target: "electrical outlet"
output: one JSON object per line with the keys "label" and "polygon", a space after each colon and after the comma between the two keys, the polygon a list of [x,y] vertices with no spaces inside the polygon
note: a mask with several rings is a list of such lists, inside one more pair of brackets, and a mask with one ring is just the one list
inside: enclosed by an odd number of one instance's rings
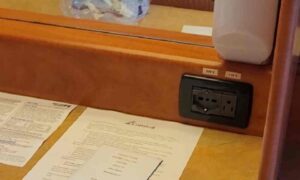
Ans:
{"label": "electrical outlet", "polygon": [[180,97],[180,114],[185,117],[194,119],[203,120],[215,123],[219,123],[237,127],[246,128],[248,124],[250,116],[252,103],[252,92],[253,90],[252,85],[246,83],[220,80],[189,75],[184,75],[181,82]]}
{"label": "electrical outlet", "polygon": [[209,115],[213,115],[220,114],[221,104],[221,94],[208,89],[200,88],[194,88],[192,91],[192,96],[193,100],[192,105],[192,111],[201,113]]}
{"label": "electrical outlet", "polygon": [[221,111],[220,115],[227,117],[229,117],[234,118],[236,114],[237,98],[238,97],[234,94],[228,94],[230,93],[226,94],[228,93],[222,95],[221,107]]}
{"label": "electrical outlet", "polygon": [[202,88],[197,87],[192,89],[192,111],[197,112],[208,115],[214,115],[234,118],[235,116],[236,109],[237,99],[236,95],[225,92],[214,90],[203,88]]}

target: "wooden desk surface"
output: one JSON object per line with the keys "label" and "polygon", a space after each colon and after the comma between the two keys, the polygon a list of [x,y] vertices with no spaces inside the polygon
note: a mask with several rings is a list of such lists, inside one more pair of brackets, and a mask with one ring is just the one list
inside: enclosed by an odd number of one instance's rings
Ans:
{"label": "wooden desk surface", "polygon": [[[262,138],[258,137],[248,136],[225,132],[207,129],[205,129],[203,134],[199,141],[189,162],[180,180],[195,180],[199,179],[208,180],[256,180],[258,175],[259,167],[261,156],[261,152]],[[14,167],[0,164],[0,180],[21,180],[39,160],[53,145],[74,122],[85,109],[84,107],[79,107],[74,110],[59,128],[41,147],[29,162],[22,168]]]}
{"label": "wooden desk surface", "polygon": [[[205,130],[197,145],[191,158],[181,178],[183,180],[193,180],[198,179],[211,180],[253,180],[257,179],[261,155],[262,138],[258,137],[248,136],[225,132],[208,129]],[[189,25],[212,26],[212,13],[192,10],[187,10],[175,8],[152,5],[149,15],[139,24],[143,27],[149,27],[169,30],[180,31],[183,25]],[[52,146],[72,124],[84,110],[84,107],[77,107],[55,133],[45,142],[29,162],[22,168],[13,167],[0,164],[0,180],[17,180],[22,179],[38,161]],[[43,13],[53,15],[62,15],[59,6],[59,0],[0,0],[0,7],[21,10],[25,10],[39,13]],[[192,17],[200,17],[198,18],[190,18]]]}

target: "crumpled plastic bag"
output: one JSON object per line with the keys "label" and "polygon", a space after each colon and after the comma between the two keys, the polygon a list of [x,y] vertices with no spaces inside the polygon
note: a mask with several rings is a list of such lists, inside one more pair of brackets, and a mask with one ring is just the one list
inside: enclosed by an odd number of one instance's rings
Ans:
{"label": "crumpled plastic bag", "polygon": [[73,17],[78,18],[98,20],[113,22],[128,24],[133,24],[137,22],[143,18],[147,13],[149,9],[150,5],[150,0],[62,0],[62,10],[64,15]]}

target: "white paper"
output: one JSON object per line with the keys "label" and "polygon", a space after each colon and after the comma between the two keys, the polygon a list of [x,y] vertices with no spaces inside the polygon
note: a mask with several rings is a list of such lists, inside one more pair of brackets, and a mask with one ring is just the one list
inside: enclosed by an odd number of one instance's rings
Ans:
{"label": "white paper", "polygon": [[202,26],[198,26],[184,25],[182,29],[182,32],[185,33],[192,34],[201,35],[208,36],[212,36],[212,31],[213,31],[212,27]]}
{"label": "white paper", "polygon": [[76,180],[136,180],[146,180],[150,178],[157,168],[158,168],[162,161],[156,158],[151,158],[147,156],[136,153],[134,153],[117,148],[106,146],[102,146],[92,158],[69,179]]}
{"label": "white paper", "polygon": [[21,167],[25,165],[41,145],[58,127],[75,106],[68,104],[28,97],[20,96],[4,93],[0,93],[0,163]]}
{"label": "white paper", "polygon": [[123,114],[115,112],[92,109],[88,108],[80,117],[69,129],[64,135],[24,178],[24,180],[40,179],[49,180],[67,180],[94,155],[96,151],[104,145],[109,146],[142,154],[163,160],[162,164],[150,179],[153,180],[179,179],[194,149],[203,130],[202,128],[185,125],[179,123],[156,120],[153,119]]}

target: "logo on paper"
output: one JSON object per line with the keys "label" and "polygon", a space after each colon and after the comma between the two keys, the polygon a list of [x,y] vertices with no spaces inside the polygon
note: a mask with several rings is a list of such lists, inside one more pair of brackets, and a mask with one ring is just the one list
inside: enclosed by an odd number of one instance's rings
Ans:
{"label": "logo on paper", "polygon": [[155,126],[152,126],[139,123],[135,121],[131,121],[126,123],[125,124],[133,126],[141,127],[151,129],[155,129]]}

